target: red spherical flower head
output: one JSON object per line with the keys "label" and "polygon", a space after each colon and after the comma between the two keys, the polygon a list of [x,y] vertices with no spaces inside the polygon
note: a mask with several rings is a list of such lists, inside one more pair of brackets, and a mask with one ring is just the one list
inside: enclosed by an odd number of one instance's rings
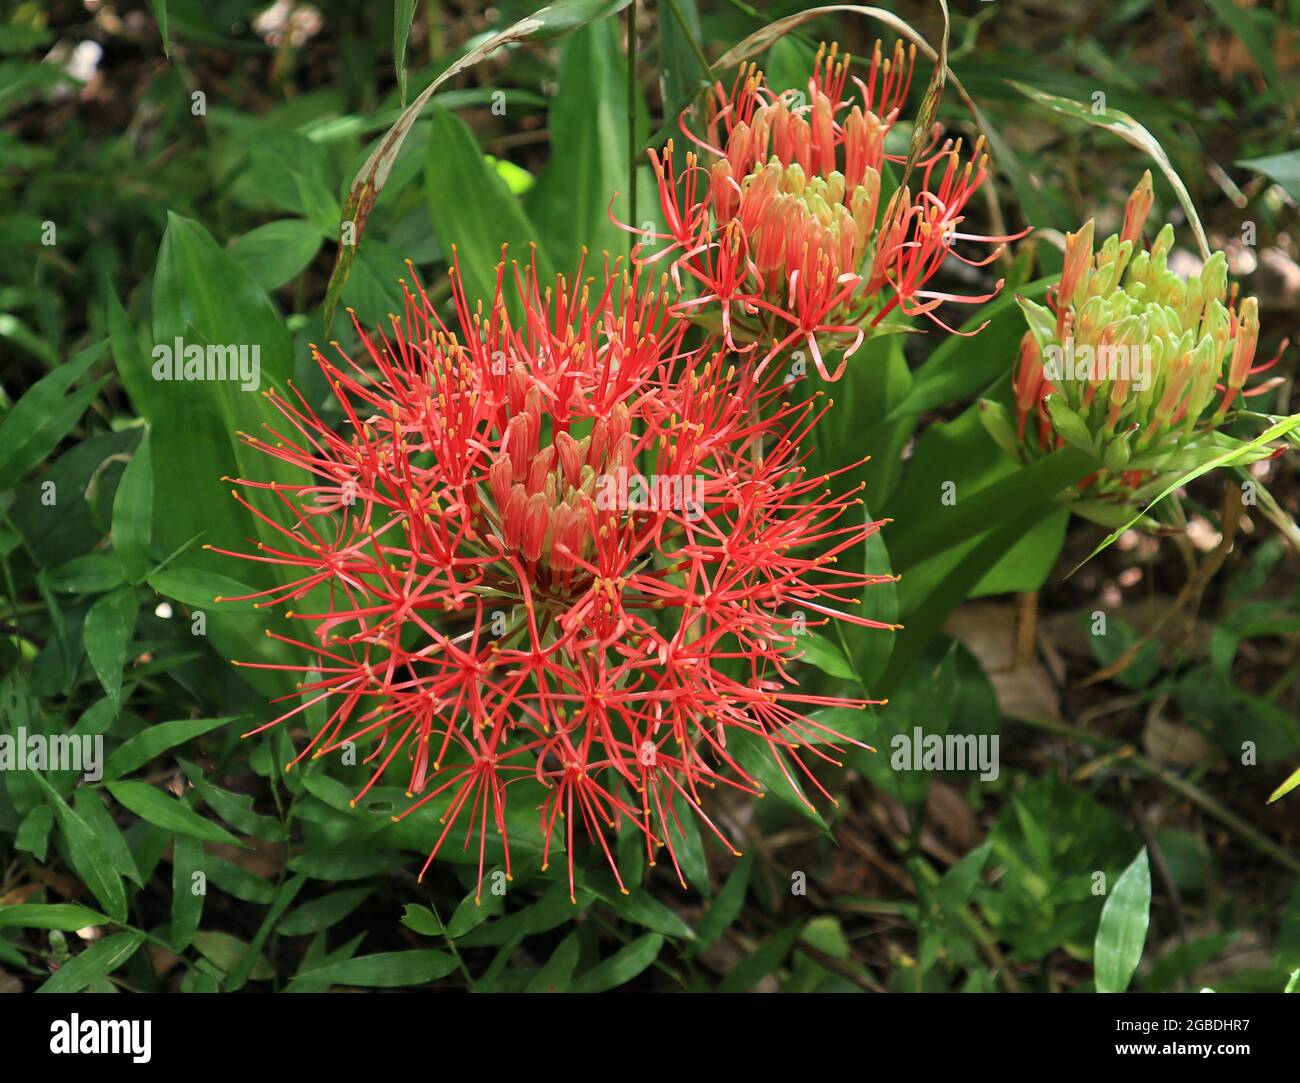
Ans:
{"label": "red spherical flower head", "polygon": [[[544,289],[532,268],[507,270],[503,257],[492,302],[472,308],[453,269],[454,321],[448,327],[417,283],[388,332],[362,338],[360,358],[316,356],[343,414],[336,431],[301,397],[271,396],[289,424],[283,433],[247,442],[301,470],[310,479],[294,486],[247,481],[244,503],[284,539],[249,556],[281,566],[289,582],[255,596],[262,605],[304,600],[304,637],[286,641],[303,650],[301,699],[328,704],[327,719],[298,756],[321,755],[348,741],[372,740],[373,783],[400,756],[415,809],[437,800],[441,825],[429,862],[463,817],[466,849],[477,829],[480,893],[489,830],[500,832],[510,875],[506,804],[528,778],[544,786],[539,818],[547,856],[559,838],[568,854],[571,894],[576,830],[601,849],[619,878],[612,838],[626,819],[643,835],[651,861],[663,845],[676,869],[681,813],[692,812],[727,842],[704,808],[706,793],[720,785],[758,794],[759,782],[739,761],[737,745],[758,740],[787,776],[821,788],[812,766],[840,755],[845,739],[804,712],[868,703],[802,692],[790,670],[804,628],[836,619],[875,624],[849,612],[860,589],[889,578],[840,568],[836,561],[882,525],[864,521],[856,491],[838,496],[804,468],[809,430],[824,410],[817,398],[797,405],[780,400],[781,384],[757,379],[710,348],[688,352],[665,280],[648,289],[636,274],[561,277]],[[299,704],[268,725],[297,717]]]}
{"label": "red spherical flower head", "polygon": [[[819,50],[806,97],[800,93],[773,94],[754,65],[743,65],[730,91],[716,84],[709,99],[710,116],[705,137],[693,136],[682,113],[681,130],[704,152],[687,151],[684,168],[678,173],[671,140],[661,155],[651,151],[667,231],[652,238],[666,244],[653,254],[638,246],[637,258],[646,264],[668,256],[675,285],[694,283],[695,296],[679,302],[678,310],[719,328],[728,349],[745,352],[766,346],[759,370],[788,348],[806,345],[822,378],[839,379],[850,356],[896,307],[907,316],[925,316],[945,327],[934,312],[945,301],[980,303],[994,296],[962,297],[934,290],[929,283],[949,254],[975,267],[990,263],[1012,237],[989,237],[962,231],[967,203],[988,175],[980,141],[971,159],[963,162],[960,142],[932,143],[916,164],[917,192],[905,187],[882,201],[882,175],[905,158],[885,152],[885,138],[896,122],[912,80],[916,52],[898,43],[888,59],[877,42],[865,80],[850,76],[850,59],[833,46]],[[963,258],[953,245],[966,240],[995,243],[995,251],[977,262]],[[844,349],[842,360],[832,375],[822,356],[826,348]]]}

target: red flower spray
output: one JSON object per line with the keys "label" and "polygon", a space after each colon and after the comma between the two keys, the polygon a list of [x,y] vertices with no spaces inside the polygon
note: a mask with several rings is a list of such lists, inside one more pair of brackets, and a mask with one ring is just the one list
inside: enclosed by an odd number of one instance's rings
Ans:
{"label": "red flower spray", "polygon": [[374,782],[400,758],[415,809],[438,798],[443,808],[430,862],[463,818],[467,848],[477,829],[480,893],[489,831],[500,833],[510,874],[506,810],[514,782],[532,777],[547,789],[539,812],[547,862],[558,831],[568,854],[571,894],[576,829],[601,848],[622,888],[612,843],[625,818],[643,834],[651,862],[664,845],[678,874],[679,811],[689,810],[734,849],[702,804],[718,784],[757,795],[761,785],[737,760],[736,743],[758,739],[785,775],[824,792],[811,767],[839,756],[845,739],[804,712],[869,702],[803,693],[789,671],[805,627],[836,619],[888,628],[847,612],[861,588],[886,579],[839,567],[836,560],[882,525],[863,521],[857,494],[831,495],[827,475],[808,476],[804,440],[824,408],[818,399],[796,405],[781,401],[781,385],[733,365],[711,346],[689,351],[664,283],[647,289],[635,274],[563,278],[544,290],[532,268],[508,272],[503,259],[490,305],[470,307],[453,268],[454,328],[446,326],[418,284],[386,335],[361,334],[363,357],[331,360],[314,351],[344,418],[335,431],[305,399],[270,395],[288,423],[285,432],[247,443],[302,470],[309,480],[295,486],[244,480],[241,501],[283,539],[247,556],[287,570],[286,584],[251,596],[263,605],[294,603],[311,611],[289,613],[309,630],[291,643],[305,653],[298,703],[267,726],[291,720],[311,704],[327,704],[327,718],[295,761],[369,739]]}
{"label": "red flower spray", "polygon": [[[896,122],[912,81],[915,53],[898,43],[891,57],[884,57],[878,41],[865,78],[850,77],[850,58],[824,46],[818,53],[806,96],[774,95],[754,65],[743,65],[729,93],[718,83],[710,94],[707,134],[699,138],[687,126],[689,112],[681,116],[681,130],[702,152],[689,151],[679,173],[671,140],[661,155],[651,151],[666,228],[653,242],[669,242],[654,253],[638,249],[637,258],[648,264],[669,256],[674,283],[695,290],[677,309],[706,323],[717,322],[727,348],[745,353],[764,346],[759,372],[785,350],[805,345],[823,379],[839,379],[850,356],[895,309],[910,317],[924,316],[950,331],[934,312],[944,302],[980,303],[994,296],[963,297],[936,290],[930,281],[949,255],[973,266],[988,265],[1011,237],[987,237],[963,231],[966,204],[988,175],[981,144],[963,164],[960,142],[932,143],[915,165],[919,188],[906,187],[882,198],[882,182],[891,164],[905,159],[885,153],[885,139]],[[999,246],[979,262],[965,259],[954,248],[958,241],[993,242]],[[827,349],[843,349],[841,362],[832,375],[822,355]]]}

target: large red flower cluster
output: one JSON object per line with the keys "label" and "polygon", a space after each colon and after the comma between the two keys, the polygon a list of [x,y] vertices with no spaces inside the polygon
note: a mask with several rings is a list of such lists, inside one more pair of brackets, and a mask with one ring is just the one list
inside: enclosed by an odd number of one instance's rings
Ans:
{"label": "large red flower cluster", "polygon": [[282,585],[254,596],[260,605],[285,605],[306,630],[290,642],[303,652],[300,690],[276,725],[324,703],[326,722],[310,734],[301,755],[322,755],[348,741],[369,742],[374,781],[399,761],[415,808],[437,801],[442,825],[430,861],[460,821],[468,847],[477,832],[480,890],[488,837],[500,832],[509,866],[506,807],[515,781],[533,777],[546,788],[539,815],[547,853],[563,839],[572,891],[576,829],[602,849],[618,877],[612,838],[626,820],[638,825],[652,860],[663,845],[676,868],[680,815],[690,811],[731,846],[704,806],[705,793],[721,784],[757,794],[762,788],[737,749],[757,742],[787,777],[820,790],[813,763],[835,759],[846,740],[809,715],[815,708],[865,706],[865,702],[804,693],[790,671],[804,630],[835,618],[872,625],[852,612],[861,590],[882,579],[836,562],[881,526],[865,520],[856,491],[840,494],[804,467],[824,400],[785,401],[782,384],[737,360],[718,338],[692,348],[667,286],[619,269],[544,282],[503,258],[490,303],[471,305],[453,269],[455,319],[446,324],[418,284],[406,291],[404,315],[373,337],[357,325],[363,347],[358,357],[316,355],[341,415],[326,421],[303,396],[270,395],[286,423],[268,438],[244,439],[300,472],[297,485],[245,480],[239,498],[280,539],[241,556],[279,566]]}

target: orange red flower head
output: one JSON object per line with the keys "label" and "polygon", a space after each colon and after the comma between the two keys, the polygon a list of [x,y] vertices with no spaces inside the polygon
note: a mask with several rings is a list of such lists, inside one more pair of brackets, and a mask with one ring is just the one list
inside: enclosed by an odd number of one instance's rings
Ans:
{"label": "orange red flower head", "polygon": [[510,871],[506,808],[529,779],[546,852],[564,846],[572,891],[574,849],[586,835],[619,875],[613,847],[619,825],[634,823],[652,859],[663,846],[676,867],[682,815],[693,814],[731,846],[704,806],[718,785],[757,794],[762,787],[737,754],[741,742],[758,741],[786,775],[820,789],[812,765],[835,759],[845,740],[806,714],[816,706],[863,706],[865,702],[802,693],[790,669],[804,627],[838,619],[873,624],[850,613],[860,590],[883,578],[839,566],[836,559],[875,532],[854,492],[839,495],[805,468],[808,433],[824,409],[817,398],[795,406],[780,399],[781,385],[734,364],[714,341],[692,350],[665,286],[619,271],[546,283],[502,261],[491,302],[472,307],[453,271],[454,322],[446,325],[419,286],[406,292],[405,315],[373,338],[361,331],[361,356],[317,357],[343,419],[331,425],[302,397],[271,396],[286,422],[270,439],[246,438],[255,448],[298,469],[303,481],[290,485],[248,480],[241,500],[281,538],[246,557],[279,566],[283,585],[253,596],[263,605],[289,604],[305,632],[287,641],[303,652],[301,689],[275,724],[297,719],[308,705],[325,704],[325,723],[310,733],[299,759],[369,740],[373,785],[388,768],[404,773],[414,810],[434,801],[442,827],[431,845],[431,861],[459,823],[467,847],[477,831],[481,882],[488,835],[501,835]]}
{"label": "orange red flower head", "polygon": [[[877,41],[865,79],[850,75],[851,61],[833,46],[819,50],[807,94],[773,94],[754,65],[744,65],[729,92],[719,83],[710,95],[707,134],[694,136],[682,114],[682,131],[700,150],[688,151],[679,170],[671,140],[662,155],[651,152],[666,230],[638,254],[647,263],[670,256],[674,283],[694,294],[679,301],[678,310],[718,328],[727,347],[741,353],[761,349],[760,371],[785,350],[806,348],[823,379],[839,379],[851,354],[895,311],[940,322],[934,311],[946,301],[981,302],[989,297],[960,297],[934,289],[932,278],[960,241],[1003,242],[963,231],[966,205],[988,175],[980,144],[964,162],[960,142],[931,145],[916,164],[917,188],[895,188],[891,168],[906,159],[885,148],[911,83],[916,51],[898,44],[887,59]],[[833,374],[823,354],[833,349],[843,353]],[[999,247],[976,266],[997,258]]]}

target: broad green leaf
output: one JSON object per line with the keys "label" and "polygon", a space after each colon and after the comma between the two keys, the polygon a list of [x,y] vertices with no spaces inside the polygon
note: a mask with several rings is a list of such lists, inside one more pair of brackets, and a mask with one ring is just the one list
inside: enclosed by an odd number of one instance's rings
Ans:
{"label": "broad green leaf", "polygon": [[1013,504],[1004,522],[981,537],[973,546],[962,550],[957,560],[943,564],[931,587],[913,609],[898,637],[887,667],[879,683],[879,693],[889,697],[899,688],[911,668],[922,655],[947,618],[971,593],[977,584],[1027,532],[1054,510],[1052,504],[1031,504],[1022,508]]}
{"label": "broad green leaf", "polygon": [[576,934],[569,934],[556,948],[547,962],[530,981],[525,991],[531,993],[566,992],[570,990],[573,975],[579,960],[580,950],[580,943]]}
{"label": "broad green leaf", "polygon": [[218,825],[204,818],[185,805],[147,783],[132,781],[117,781],[106,784],[109,791],[118,802],[145,821],[168,830],[204,841],[240,846],[239,840]]}
{"label": "broad green leaf", "polygon": [[121,563],[110,553],[93,551],[42,572],[46,585],[57,593],[92,594],[105,592],[125,584]]}
{"label": "broad green leaf", "polygon": [[103,353],[105,344],[101,342],[88,348],[35,383],[13,406],[0,423],[0,483],[8,490],[33,467],[45,459],[82,416],[98,388],[98,384],[89,385],[68,396],[67,391]]}
{"label": "broad green leaf", "polygon": [[573,992],[586,993],[602,992],[624,985],[639,975],[654,962],[663,946],[664,937],[655,933],[650,933],[639,938],[576,979],[572,987]]}
{"label": "broad green leaf", "polygon": [[739,860],[727,881],[708,908],[704,911],[696,925],[696,942],[687,949],[696,953],[712,945],[736,919],[740,912],[747,892],[754,859],[752,854],[748,854]]}
{"label": "broad green leaf", "polygon": [[941,504],[937,488],[926,513],[899,520],[890,531],[888,545],[895,572],[905,572],[927,560],[951,550],[959,543],[979,536],[1006,521],[1009,511],[1039,504],[1044,515],[1053,509],[1052,498],[1096,468],[1095,459],[1075,449],[1064,448],[973,493],[966,493],[958,483],[954,505]]}
{"label": "broad green leaf", "polygon": [[1300,148],[1275,155],[1239,160],[1235,164],[1266,176],[1282,187],[1296,200],[1300,200]]}
{"label": "broad green leaf", "polygon": [[[576,267],[584,246],[598,268],[601,251],[626,252],[629,235],[610,220],[610,211],[620,222],[640,228],[642,223],[631,223],[626,59],[620,46],[617,22],[606,19],[582,27],[565,39],[560,48],[557,91],[549,108],[550,159],[527,203],[530,218],[542,231],[548,256],[562,270]],[[632,106],[638,129],[647,128],[645,105],[638,91]],[[645,219],[651,208],[638,207],[639,217]]]}
{"label": "broad green leaf", "polygon": [[229,254],[264,291],[274,290],[294,280],[314,259],[323,242],[322,230],[316,225],[301,219],[281,219],[255,228],[236,239],[228,248]]}
{"label": "broad green leaf", "polygon": [[741,960],[718,986],[716,991],[726,993],[738,993],[750,991],[763,979],[777,971],[801,936],[804,926],[803,921],[797,921],[775,935],[757,949]]}
{"label": "broad green leaf", "polygon": [[416,0],[395,0],[393,22],[393,50],[395,69],[401,104],[405,107],[407,82],[406,59],[407,44],[416,6]]}
{"label": "broad green leaf", "polygon": [[191,942],[199,926],[204,905],[206,886],[205,854],[201,840],[184,835],[177,835],[174,840],[173,856],[171,919],[169,939],[176,951],[183,951]]}
{"label": "broad green leaf", "polygon": [[24,928],[69,931],[106,924],[112,920],[106,916],[77,904],[20,904],[0,907],[0,928]]}
{"label": "broad green leaf", "polygon": [[[278,933],[285,936],[297,936],[313,934],[331,927],[348,916],[375,891],[371,886],[334,892],[303,904],[285,916],[278,925]],[[406,914],[401,921],[414,929],[406,920]],[[408,914],[415,907],[407,905]],[[418,933],[424,929],[415,928]]]}
{"label": "broad green leaf", "polygon": [[[250,945],[232,935],[210,930],[201,930],[194,934],[192,942],[201,955],[227,975],[240,965],[249,950]],[[253,980],[270,980],[274,975],[274,970],[264,956],[258,955],[249,975]]]}
{"label": "broad green leaf", "polygon": [[1019,343],[1027,328],[1017,297],[1040,302],[1057,278],[1040,279],[1022,286],[1014,295],[1005,293],[982,306],[962,327],[962,335],[946,335],[914,372],[910,391],[890,413],[890,420],[915,415],[966,400],[986,388],[1012,369],[1018,355]]}
{"label": "broad green leaf", "polygon": [[[869,695],[874,683],[884,671],[895,645],[896,630],[852,625],[840,621],[838,630],[865,694]],[[864,586],[861,595],[861,604],[852,610],[854,615],[892,626],[897,624],[899,616],[898,587],[895,581],[886,581]],[[874,576],[893,575],[892,563],[884,531],[890,529],[888,525],[868,536],[864,546],[864,572]],[[871,521],[871,513],[864,503],[863,510],[866,520]]]}
{"label": "broad green leaf", "polygon": [[171,567],[150,573],[145,581],[160,594],[195,608],[206,609],[218,605],[222,611],[252,611],[255,607],[255,601],[228,601],[232,597],[241,597],[255,592],[253,588],[222,574],[194,568],[177,568]]}
{"label": "broad green leaf", "polygon": [[448,953],[429,949],[420,949],[362,956],[300,973],[297,978],[327,985],[348,985],[372,988],[387,988],[427,984],[444,977],[456,968],[456,959]]}
{"label": "broad green leaf", "polygon": [[120,703],[123,674],[129,644],[134,631],[139,603],[133,591],[125,590],[103,596],[92,605],[86,616],[83,635],[86,653],[101,684],[114,703]]}
{"label": "broad green leaf", "polygon": [[659,42],[660,74],[665,114],[668,119],[674,119],[695,95],[712,84],[713,77],[701,44],[702,37],[699,13],[696,0],[666,0],[659,14]]}
{"label": "broad green leaf", "polygon": [[37,989],[37,993],[65,993],[78,992],[104,979],[129,959],[144,942],[144,934],[139,932],[121,932],[109,936],[97,942],[63,965]]}
{"label": "broad green leaf", "polygon": [[1151,881],[1147,851],[1145,846],[1115,883],[1104,904],[1094,944],[1095,985],[1098,992],[1122,992],[1127,988],[1140,961],[1148,929],[1151,897]]}
{"label": "broad green leaf", "polygon": [[445,928],[439,919],[429,907],[416,904],[406,904],[400,922],[405,926],[422,935],[429,936],[440,936],[445,932]]}
{"label": "broad green leaf", "polygon": [[853,666],[842,650],[830,639],[824,638],[826,629],[822,628],[820,634],[810,631],[796,640],[796,657],[827,674],[838,679],[851,681],[857,678]]}
{"label": "broad green leaf", "polygon": [[218,718],[186,719],[153,724],[125,742],[109,756],[105,768],[105,778],[111,781],[131,772],[151,761],[165,751],[203,734],[235,721],[235,716]]}
{"label": "broad green leaf", "polygon": [[99,902],[109,916],[118,921],[124,921],[126,917],[126,897],[121,878],[103,843],[79,815],[73,811],[40,773],[32,773],[32,777],[43,791],[47,801],[51,806],[67,847],[69,860],[73,870]]}
{"label": "broad green leaf", "polygon": [[113,504],[111,535],[113,550],[130,582],[139,582],[151,566],[149,553],[152,530],[153,500],[153,479],[149,438],[147,432],[136,449],[120,480]]}
{"label": "broad green leaf", "polygon": [[[426,193],[435,235],[444,251],[455,251],[458,258],[459,275],[472,307],[478,299],[488,303],[493,295],[503,245],[509,245],[507,258],[525,263],[533,256],[530,246],[538,235],[517,199],[494,170],[489,168],[469,127],[455,115],[437,106],[431,117],[433,133],[426,168]],[[544,252],[537,250],[538,276],[544,283],[554,274]]]}

